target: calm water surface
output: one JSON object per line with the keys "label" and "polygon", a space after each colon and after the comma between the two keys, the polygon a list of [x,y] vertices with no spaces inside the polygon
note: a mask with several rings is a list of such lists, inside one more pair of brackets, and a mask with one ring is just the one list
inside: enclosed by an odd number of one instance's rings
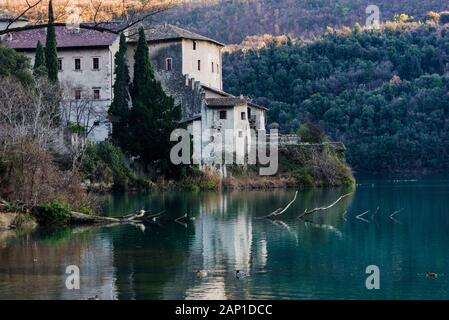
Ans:
{"label": "calm water surface", "polygon": [[[295,190],[206,193],[129,194],[109,196],[105,199],[104,213],[111,216],[127,214],[143,208],[156,212],[165,210],[165,215],[158,224],[71,228],[55,230],[42,229],[32,233],[16,232],[0,232],[0,299],[83,299],[98,294],[101,299],[383,299],[449,299],[449,179],[385,180],[360,179],[355,193],[328,210],[301,220],[297,218],[304,210],[329,205],[348,191],[343,189],[312,190],[299,192],[297,201],[289,208],[280,222],[255,219],[287,204],[293,198]],[[81,272],[81,289],[69,291],[65,287],[65,268],[69,265],[78,265]],[[372,264],[379,266],[381,273],[380,290],[369,291],[365,287],[365,268]],[[172,221],[188,212],[192,220],[185,224]],[[250,276],[242,280],[234,279],[236,269],[245,271]],[[207,270],[209,276],[199,280],[195,274],[198,269]],[[439,273],[438,279],[427,279],[424,274],[428,271]],[[391,218],[391,213],[401,210]]]}

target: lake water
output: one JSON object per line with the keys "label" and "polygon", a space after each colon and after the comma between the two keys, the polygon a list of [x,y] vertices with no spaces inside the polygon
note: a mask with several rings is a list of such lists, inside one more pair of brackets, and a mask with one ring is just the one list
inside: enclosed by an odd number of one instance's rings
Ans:
{"label": "lake water", "polygon": [[[15,232],[0,233],[0,299],[83,299],[97,295],[102,299],[386,299],[449,299],[449,179],[433,179],[412,180],[377,179],[360,179],[355,193],[328,210],[317,213],[303,220],[297,218],[304,210],[329,205],[348,191],[344,189],[330,189],[299,191],[297,200],[283,215],[283,220],[274,221],[255,219],[286,205],[293,197],[296,190],[246,191],[215,193],[166,193],[113,195],[105,199],[104,212],[109,215],[124,215],[144,208],[156,213],[165,210],[160,222],[156,224],[69,228],[56,230],[42,229],[33,233]],[[69,264],[78,266],[81,274],[80,290],[66,290],[66,268]],[[366,270],[368,265],[377,265],[380,270],[380,290],[367,290],[365,286]],[[187,212],[192,218],[185,224],[172,221]],[[236,269],[247,273],[248,277],[239,280],[233,276]],[[196,277],[196,270],[207,270],[208,276],[200,279]],[[428,279],[424,274],[429,271],[437,273],[438,278]]]}

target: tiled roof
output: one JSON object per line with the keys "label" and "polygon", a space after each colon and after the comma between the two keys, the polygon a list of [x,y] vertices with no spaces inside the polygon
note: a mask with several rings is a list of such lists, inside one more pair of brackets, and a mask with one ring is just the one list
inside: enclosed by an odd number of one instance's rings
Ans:
{"label": "tiled roof", "polygon": [[208,91],[210,91],[220,95],[224,97],[234,97],[234,96],[228,93],[218,89],[208,86],[204,84],[201,84],[202,88]]}
{"label": "tiled roof", "polygon": [[[208,90],[221,95],[224,98],[215,98],[216,99],[230,98],[241,99],[243,99],[241,98],[238,98],[228,93],[202,84],[203,89]],[[268,108],[256,104],[252,102],[251,101],[251,100],[247,98],[243,98],[245,100],[249,106],[256,108],[262,109],[264,110],[268,110]],[[219,103],[217,102],[211,102],[214,103]],[[214,98],[210,98],[210,99],[214,99]]]}
{"label": "tiled roof", "polygon": [[248,105],[252,107],[261,109],[266,110],[267,110],[269,109],[263,106],[261,106],[251,102],[248,102]]}
{"label": "tiled roof", "polygon": [[231,97],[222,97],[218,98],[207,98],[206,100],[206,104],[210,107],[232,107],[238,105],[244,105],[248,103],[248,102],[245,98]]}
{"label": "tiled roof", "polygon": [[[102,32],[94,30],[83,29],[75,30],[60,26],[56,26],[57,45],[58,48],[96,47],[108,46],[112,45],[119,35],[107,32]],[[20,49],[24,50],[31,49],[35,49],[39,40],[44,46],[46,38],[46,29],[42,28],[40,29],[34,29],[11,33],[11,36],[5,42],[8,47],[15,49]]]}
{"label": "tiled roof", "polygon": [[195,120],[198,120],[202,118],[202,115],[200,114],[196,114],[188,118],[184,119],[178,122],[181,123],[187,123],[191,122]]}
{"label": "tiled roof", "polygon": [[[12,15],[6,11],[4,11],[0,10],[0,21],[10,21],[16,18],[17,17]],[[17,20],[20,21],[27,21],[29,20],[25,17],[21,17]]]}
{"label": "tiled roof", "polygon": [[[181,39],[187,39],[207,41],[214,43],[221,46],[225,45],[217,41],[198,34],[181,28],[170,24],[162,24],[151,27],[146,28],[145,31],[148,41],[161,41]],[[137,41],[137,35],[135,35],[131,41]],[[137,34],[135,31],[134,34]]]}
{"label": "tiled roof", "polygon": [[[108,32],[102,32],[94,30],[90,30],[81,28],[78,31],[60,26],[56,27],[58,49],[59,48],[94,47],[103,46],[109,46],[117,39],[118,35]],[[161,41],[181,39],[189,39],[207,41],[223,46],[223,44],[211,39],[189,31],[169,24],[163,24],[146,29],[147,41]],[[11,40],[7,40],[7,45],[12,48],[25,50],[30,49],[35,49],[39,40],[44,44],[46,36],[46,29],[33,29],[24,31],[12,33]],[[116,22],[105,24],[100,24],[100,27],[112,29],[124,26],[120,23]],[[137,37],[135,30],[129,30],[129,33],[133,35],[130,40],[131,42],[136,41]]]}

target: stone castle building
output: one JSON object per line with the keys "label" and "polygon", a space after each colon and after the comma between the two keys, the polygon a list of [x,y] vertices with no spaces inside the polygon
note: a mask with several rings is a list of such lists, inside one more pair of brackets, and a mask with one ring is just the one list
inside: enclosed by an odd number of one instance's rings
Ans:
{"label": "stone castle building", "polygon": [[[252,103],[248,98],[242,96],[236,97],[223,91],[222,64],[222,49],[224,45],[217,41],[169,24],[163,24],[146,29],[146,33],[152,65],[157,77],[167,94],[172,96],[182,109],[182,123],[186,124],[190,132],[195,135],[195,139],[201,139],[200,163],[204,162],[209,157],[213,157],[214,150],[209,148],[206,155],[203,151],[205,145],[224,140],[224,133],[226,129],[232,130],[234,136],[233,143],[237,155],[249,151],[251,143],[250,129],[265,129],[265,108]],[[114,57],[119,47],[119,35],[80,28],[56,27],[59,75],[59,79],[64,88],[64,108],[70,119],[83,119],[81,125],[89,128],[89,140],[100,141],[105,139],[110,135],[111,125],[107,118],[107,110],[113,98],[114,68]],[[2,41],[9,47],[28,55],[33,65],[37,41],[45,45],[46,29],[36,29],[8,34]],[[134,54],[138,39],[134,36],[129,36],[127,56],[131,79],[133,75]],[[0,19],[0,23],[9,20],[6,16]],[[78,115],[89,110],[88,114]],[[26,20],[19,22],[26,24]]]}

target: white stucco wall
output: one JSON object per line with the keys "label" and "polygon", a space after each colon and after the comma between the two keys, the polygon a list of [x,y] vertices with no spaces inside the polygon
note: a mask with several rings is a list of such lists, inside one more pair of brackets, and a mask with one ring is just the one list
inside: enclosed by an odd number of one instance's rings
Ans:
{"label": "white stucco wall", "polygon": [[[87,120],[88,127],[92,127],[94,122],[100,120],[101,124],[93,129],[89,135],[89,139],[95,141],[102,141],[106,139],[110,132],[111,125],[106,122],[107,111],[113,98],[113,90],[112,88],[115,78],[113,70],[114,66],[114,56],[118,49],[119,43],[118,38],[110,47],[96,48],[64,49],[58,49],[58,59],[62,59],[62,70],[58,72],[58,79],[64,89],[64,100],[63,107],[70,105],[75,105],[70,101],[75,99],[75,89],[81,90],[82,99],[93,99],[93,89],[100,89],[100,99],[92,101],[92,107],[95,111],[89,110],[90,114],[85,116]],[[31,66],[34,65],[35,52],[25,52],[23,53],[31,59]],[[93,70],[93,58],[99,58],[99,70]],[[75,58],[81,59],[81,70],[75,70]],[[70,116],[72,121],[74,116]]]}
{"label": "white stucco wall", "polygon": [[[265,130],[265,115],[266,111],[265,110],[260,108],[250,107],[251,111],[251,117],[255,116],[256,118],[256,129],[259,130]],[[249,117],[248,120],[250,120]]]}
{"label": "white stucco wall", "polygon": [[[182,73],[187,74],[206,85],[217,89],[222,90],[222,63],[221,48],[219,45],[206,41],[202,41],[196,40],[196,50],[193,50],[193,45],[194,41],[189,39],[182,39],[183,51],[183,62]],[[198,60],[201,60],[201,70],[198,70]],[[212,73],[212,63],[214,63],[214,69]]]}

